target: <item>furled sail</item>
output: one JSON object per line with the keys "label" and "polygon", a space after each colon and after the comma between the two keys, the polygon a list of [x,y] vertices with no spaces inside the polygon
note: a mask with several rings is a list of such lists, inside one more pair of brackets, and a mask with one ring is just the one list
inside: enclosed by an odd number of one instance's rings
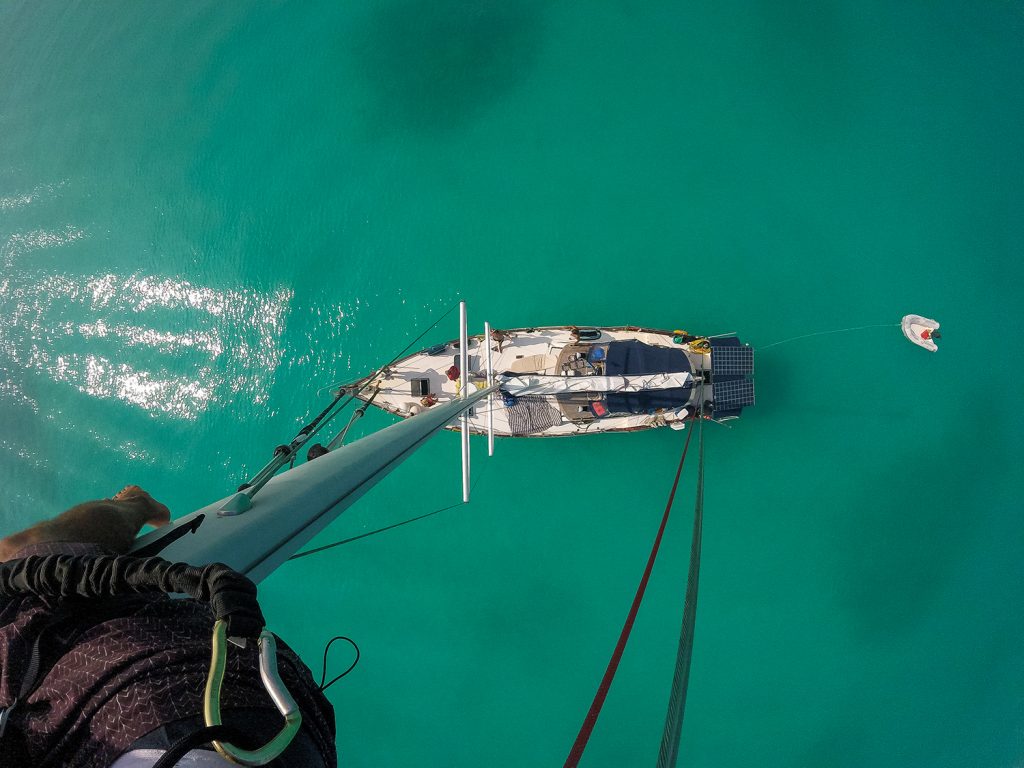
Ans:
{"label": "furled sail", "polygon": [[544,375],[502,376],[497,377],[500,383],[501,390],[515,396],[526,394],[533,395],[553,395],[585,392],[590,393],[634,392],[689,387],[693,377],[688,372],[675,372],[619,376],[548,376]]}

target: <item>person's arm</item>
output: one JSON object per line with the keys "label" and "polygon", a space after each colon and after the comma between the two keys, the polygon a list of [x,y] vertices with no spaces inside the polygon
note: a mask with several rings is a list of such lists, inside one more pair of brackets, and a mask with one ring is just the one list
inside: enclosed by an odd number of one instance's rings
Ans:
{"label": "person's arm", "polygon": [[53,542],[73,542],[94,543],[118,553],[127,552],[140,529],[146,524],[157,526],[166,524],[170,518],[170,510],[137,486],[128,486],[112,498],[86,502],[75,506],[51,520],[45,521],[0,540],[0,563],[13,558],[22,548],[34,544]]}

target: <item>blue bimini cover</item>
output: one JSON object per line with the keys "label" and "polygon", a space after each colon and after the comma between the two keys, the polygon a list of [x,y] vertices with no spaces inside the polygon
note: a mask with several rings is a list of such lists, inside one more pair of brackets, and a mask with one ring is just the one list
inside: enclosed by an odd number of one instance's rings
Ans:
{"label": "blue bimini cover", "polygon": [[631,340],[609,343],[605,366],[605,375],[612,376],[631,374],[691,372],[691,367],[686,355],[682,349],[652,346]]}

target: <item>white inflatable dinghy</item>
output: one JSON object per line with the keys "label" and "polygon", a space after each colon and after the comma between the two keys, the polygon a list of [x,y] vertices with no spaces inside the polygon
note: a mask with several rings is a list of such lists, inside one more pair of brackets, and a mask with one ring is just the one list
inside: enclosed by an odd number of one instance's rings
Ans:
{"label": "white inflatable dinghy", "polygon": [[935,340],[942,336],[938,332],[940,325],[937,321],[920,316],[911,314],[903,317],[901,323],[902,330],[907,339],[919,346],[933,352],[937,351],[938,347]]}

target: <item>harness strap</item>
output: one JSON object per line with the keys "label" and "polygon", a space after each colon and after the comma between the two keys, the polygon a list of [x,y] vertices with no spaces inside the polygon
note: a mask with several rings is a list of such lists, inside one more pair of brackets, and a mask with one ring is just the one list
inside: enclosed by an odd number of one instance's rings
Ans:
{"label": "harness strap", "polygon": [[3,740],[6,729],[11,720],[12,715],[20,703],[28,699],[42,681],[41,647],[44,636],[50,628],[60,623],[60,618],[54,618],[34,638],[30,652],[30,659],[17,694],[9,706],[0,710],[0,740]]}
{"label": "harness strap", "polygon": [[237,741],[244,738],[244,734],[232,726],[221,724],[219,725],[207,726],[191,732],[177,741],[158,759],[152,768],[172,768],[191,750],[219,739]]}

